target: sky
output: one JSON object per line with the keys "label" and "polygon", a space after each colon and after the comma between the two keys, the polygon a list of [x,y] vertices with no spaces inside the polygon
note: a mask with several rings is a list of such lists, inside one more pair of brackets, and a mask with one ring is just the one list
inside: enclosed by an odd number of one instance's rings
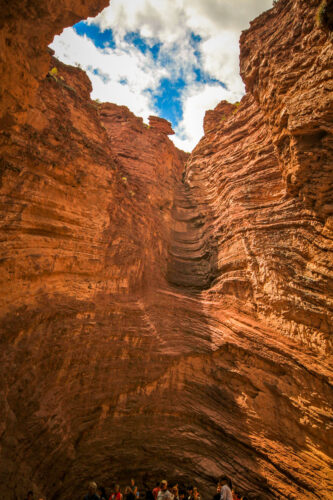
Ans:
{"label": "sky", "polygon": [[233,102],[239,101],[244,93],[244,87],[239,74],[239,38],[242,30],[246,29],[252,19],[272,6],[272,0],[114,0],[96,18],[90,18],[64,30],[60,36],[56,36],[50,47],[55,51],[56,57],[66,64],[77,65],[86,71],[92,83],[92,99],[124,105],[147,123],[149,114],[167,118],[172,124],[176,135],[170,137],[180,149],[191,151],[203,135],[203,118],[206,110],[212,109],[223,99]]}

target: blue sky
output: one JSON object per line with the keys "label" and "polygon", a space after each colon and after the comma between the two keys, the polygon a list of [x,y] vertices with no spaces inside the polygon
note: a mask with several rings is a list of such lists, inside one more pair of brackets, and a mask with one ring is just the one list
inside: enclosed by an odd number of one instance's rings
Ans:
{"label": "blue sky", "polygon": [[137,115],[147,119],[150,114],[161,116],[171,122],[177,135],[171,137],[177,146],[187,151],[191,151],[203,133],[202,124],[205,111],[214,108],[222,98],[234,102],[240,99],[245,91],[239,75],[239,51],[238,42],[241,30],[248,27],[249,21],[264,10],[271,7],[272,0],[179,0],[112,0],[111,4],[95,18],[80,22],[57,36],[51,46],[59,59],[68,64],[80,65],[87,73],[93,84],[92,98],[128,106]]}
{"label": "blue sky", "polygon": [[[183,89],[186,87],[186,79],[181,76],[174,78],[161,78],[158,88],[145,90],[151,94],[151,99],[157,114],[162,117],[170,121],[175,128],[183,118],[181,97]],[[101,30],[99,26],[86,21],[82,21],[73,26],[74,31],[79,35],[83,37],[85,36],[93,42],[95,46],[102,49],[107,48],[116,49],[116,43],[113,36],[112,29]],[[147,40],[141,36],[139,32],[127,32],[123,39],[127,44],[132,45],[136,48],[144,55],[149,54],[155,63],[161,58],[161,63],[167,66],[172,64],[167,54],[160,55],[161,42],[151,43],[147,43]],[[192,68],[198,81],[202,79],[200,66],[198,60],[198,65]],[[194,49],[196,43],[201,39],[192,35]],[[119,82],[126,84],[128,79],[124,78]],[[217,80],[213,83],[223,84]],[[95,68],[95,74],[100,74],[98,73]]]}

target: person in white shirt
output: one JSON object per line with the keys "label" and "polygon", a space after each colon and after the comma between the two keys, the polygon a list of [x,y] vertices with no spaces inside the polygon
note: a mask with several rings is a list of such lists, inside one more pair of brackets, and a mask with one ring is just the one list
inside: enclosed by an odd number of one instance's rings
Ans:
{"label": "person in white shirt", "polygon": [[226,476],[222,476],[219,481],[219,484],[221,488],[220,493],[220,500],[233,500],[231,490],[228,485],[229,481],[229,478]]}
{"label": "person in white shirt", "polygon": [[157,500],[173,500],[173,496],[171,492],[166,488],[168,488],[168,484],[166,480],[162,480],[160,484],[160,491],[159,491],[157,496]]}

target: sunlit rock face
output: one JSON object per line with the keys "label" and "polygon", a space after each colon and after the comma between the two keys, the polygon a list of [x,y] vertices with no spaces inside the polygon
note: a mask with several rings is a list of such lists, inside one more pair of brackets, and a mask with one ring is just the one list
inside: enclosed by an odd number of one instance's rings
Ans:
{"label": "sunlit rock face", "polygon": [[[243,33],[241,39],[241,73],[248,91],[252,94],[264,113],[271,131],[287,193],[301,200],[303,205],[317,214],[322,219],[333,216],[332,191],[332,119],[333,115],[332,92],[332,37],[325,24],[319,29],[313,29],[319,19],[318,6],[325,3],[314,0],[289,2],[284,0],[279,2],[274,10],[259,17],[251,24],[251,28]],[[326,10],[332,15],[332,2],[327,2]]]}
{"label": "sunlit rock face", "polygon": [[[4,499],[22,498],[29,488],[54,500],[81,497],[90,478],[107,485],[118,479],[124,487],[131,476],[151,484],[162,477],[198,484],[205,499],[213,493],[215,477],[224,471],[232,477],[239,490],[251,498],[330,499],[332,487],[332,367],[330,363],[332,319],[332,222],[328,192],[331,179],[330,34],[314,24],[318,1],[282,1],[255,21],[241,39],[241,70],[248,92],[239,105],[222,102],[205,116],[205,135],[189,157],[170,142],[171,125],[153,116],[148,127],[125,107],[90,101],[91,82],[81,70],[58,63],[45,49],[53,34],[84,16],[95,14],[107,2],[56,2],[44,6],[40,32],[29,49],[16,33],[33,32],[38,11],[20,8],[25,2],[12,2],[6,19],[1,20],[3,42],[11,31],[18,39],[16,51],[1,53],[11,79],[2,79],[1,107],[5,126],[1,134],[1,236],[0,491]],[[37,69],[33,79],[17,76],[17,68],[29,63]]]}
{"label": "sunlit rock face", "polygon": [[34,98],[40,82],[46,75],[50,62],[50,56],[46,50],[47,45],[51,43],[55,34],[60,34],[64,27],[72,25],[85,17],[97,15],[99,11],[108,5],[109,0],[96,0],[92,2],[81,0],[42,1],[38,0],[12,0],[1,2],[0,37],[0,70],[1,92],[0,100],[1,128],[6,128],[18,122],[23,122],[26,118],[25,112],[27,108],[34,106]]}

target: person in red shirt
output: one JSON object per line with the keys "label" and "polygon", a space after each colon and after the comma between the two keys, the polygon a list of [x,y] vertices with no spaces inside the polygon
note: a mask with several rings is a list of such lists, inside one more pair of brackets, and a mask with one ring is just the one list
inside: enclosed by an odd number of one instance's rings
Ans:
{"label": "person in red shirt", "polygon": [[157,496],[160,490],[160,488],[159,483],[157,483],[155,488],[152,491],[153,495],[155,500],[157,500]]}
{"label": "person in red shirt", "polygon": [[115,486],[115,492],[110,495],[109,500],[122,500],[123,498],[123,496],[120,491],[120,487],[117,483]]}

